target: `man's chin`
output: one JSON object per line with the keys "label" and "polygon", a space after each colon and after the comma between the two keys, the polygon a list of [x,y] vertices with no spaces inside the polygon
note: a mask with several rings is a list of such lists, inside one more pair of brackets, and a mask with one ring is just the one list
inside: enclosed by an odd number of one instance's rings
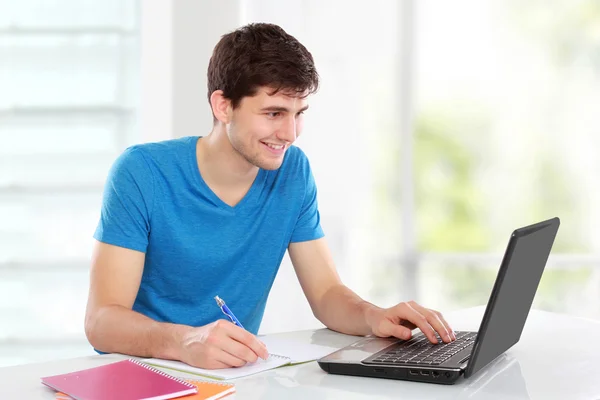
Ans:
{"label": "man's chin", "polygon": [[270,155],[257,154],[252,157],[245,157],[248,162],[253,165],[261,169],[268,170],[276,170],[280,168],[283,163],[285,153],[278,157]]}
{"label": "man's chin", "polygon": [[268,162],[262,162],[259,164],[257,166],[262,169],[267,170],[276,170],[280,168],[282,164],[282,161],[272,161]]}

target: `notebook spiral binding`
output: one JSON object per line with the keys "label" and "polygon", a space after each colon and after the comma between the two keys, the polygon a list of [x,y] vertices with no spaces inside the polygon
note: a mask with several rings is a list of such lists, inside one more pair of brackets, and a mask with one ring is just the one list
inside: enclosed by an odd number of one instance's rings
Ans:
{"label": "notebook spiral binding", "polygon": [[204,383],[208,383],[223,386],[235,386],[235,384],[230,382],[225,382],[213,380],[203,380],[195,378],[191,379],[186,379],[188,383],[189,382],[200,384]]}
{"label": "notebook spiral binding", "polygon": [[181,379],[154,368],[138,360],[134,359],[128,359],[128,361],[132,362],[147,369],[157,373],[165,377],[169,378],[178,382],[186,386],[191,389],[195,389],[195,386]]}
{"label": "notebook spiral binding", "polygon": [[282,359],[286,359],[289,357],[284,356],[271,353],[269,353],[269,358],[272,357],[274,357]]}

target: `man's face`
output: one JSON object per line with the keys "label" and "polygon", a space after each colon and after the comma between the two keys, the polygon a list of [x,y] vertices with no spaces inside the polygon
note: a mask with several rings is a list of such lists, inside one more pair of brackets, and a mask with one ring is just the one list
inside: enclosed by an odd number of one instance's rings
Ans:
{"label": "man's face", "polygon": [[237,108],[233,112],[232,120],[227,126],[227,133],[233,148],[250,163],[262,169],[271,170],[278,169],[282,164],[285,152],[301,133],[302,127],[303,113],[308,107],[306,97],[304,98],[281,91],[273,95],[269,95],[272,91],[268,88],[260,88],[254,97],[244,97]]}

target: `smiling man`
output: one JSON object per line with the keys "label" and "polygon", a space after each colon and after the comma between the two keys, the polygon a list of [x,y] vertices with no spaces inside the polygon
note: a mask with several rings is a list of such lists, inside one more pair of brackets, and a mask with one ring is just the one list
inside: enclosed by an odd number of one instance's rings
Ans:
{"label": "smiling man", "polygon": [[[270,24],[251,24],[223,36],[215,48],[208,67],[208,98],[214,118],[212,130],[207,136],[193,136],[130,147],[115,161],[107,179],[93,257],[85,329],[89,341],[98,351],[179,360],[202,368],[221,368],[243,365],[268,356],[268,350],[256,337],[270,290],[283,257],[287,249],[303,290],[315,316],[329,328],[346,334],[411,337],[411,329],[418,327],[435,343],[437,334],[446,342],[454,340],[454,334],[440,313],[413,302],[402,303],[387,309],[378,308],[360,298],[340,281],[320,224],[316,186],[306,155],[293,144],[302,131],[303,114],[308,108],[308,97],[318,89],[318,75],[311,55],[304,46],[278,26]],[[225,320],[213,298],[218,295],[224,298],[244,328]]]}

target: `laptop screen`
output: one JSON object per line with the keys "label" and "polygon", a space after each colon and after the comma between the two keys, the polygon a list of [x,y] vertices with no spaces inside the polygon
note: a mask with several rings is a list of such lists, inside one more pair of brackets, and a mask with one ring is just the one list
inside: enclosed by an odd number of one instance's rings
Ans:
{"label": "laptop screen", "polygon": [[518,342],[534,298],[553,244],[560,222],[557,217],[549,220],[517,230],[512,234],[484,315],[468,366],[465,372],[465,377],[469,377],[485,366]]}

